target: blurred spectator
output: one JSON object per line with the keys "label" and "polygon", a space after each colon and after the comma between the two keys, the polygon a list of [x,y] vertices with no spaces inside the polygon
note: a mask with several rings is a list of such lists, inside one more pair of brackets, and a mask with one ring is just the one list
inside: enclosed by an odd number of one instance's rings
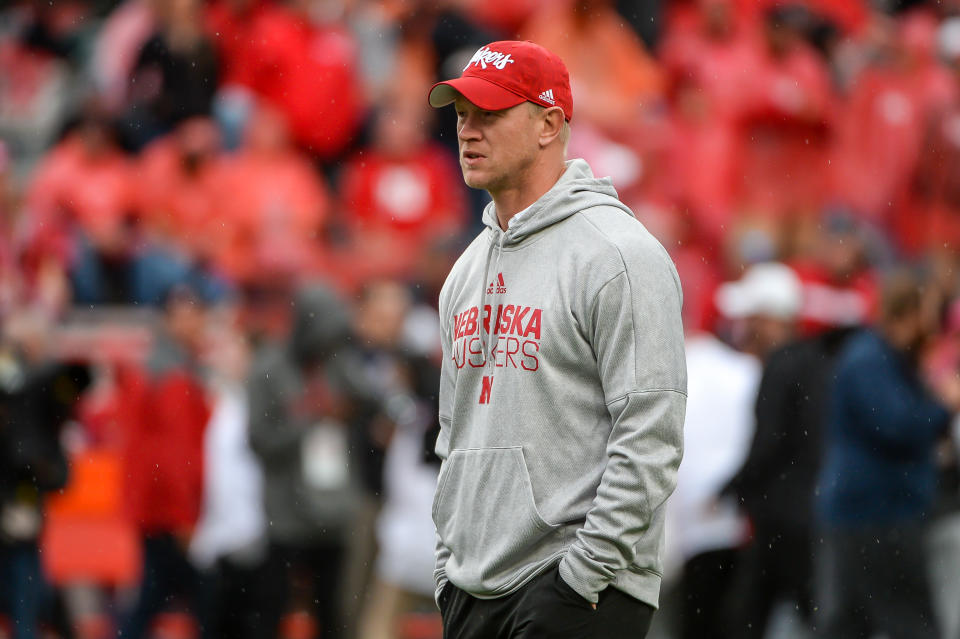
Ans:
{"label": "blurred spectator", "polygon": [[952,18],[943,22],[938,32],[939,51],[949,70],[952,93],[951,99],[928,111],[914,170],[908,179],[905,201],[894,226],[895,236],[900,247],[910,254],[946,248],[954,252],[960,243],[960,184],[957,171],[960,158],[960,96],[955,88],[960,74],[960,19]]}
{"label": "blurred spectator", "polygon": [[417,275],[418,262],[428,247],[456,236],[465,228],[465,199],[455,160],[439,145],[427,141],[423,122],[428,119],[428,104],[412,95],[398,93],[384,102],[374,121],[373,145],[360,151],[345,164],[339,191],[343,202],[344,225],[349,235],[346,258],[350,264],[349,271],[356,280],[363,281],[372,277],[412,278]]}
{"label": "blurred spectator", "polygon": [[[363,572],[362,580],[354,573],[352,582],[362,581],[362,586],[349,588],[360,595],[358,599],[376,607],[384,603],[380,570],[384,553],[396,547],[391,545],[397,539],[385,540],[380,536],[383,513],[381,507],[390,489],[385,484],[385,459],[395,440],[396,430],[404,428],[417,419],[418,406],[413,394],[414,372],[403,349],[402,339],[405,322],[411,307],[411,294],[401,283],[387,280],[365,282],[360,292],[354,324],[363,373],[376,396],[382,399],[385,414],[371,421],[360,437],[359,446],[364,451],[365,485],[368,500],[363,517],[358,519],[357,534],[364,534],[366,538],[352,540],[352,573]],[[397,611],[380,608],[375,613],[376,619],[366,618],[361,621],[360,636],[366,637],[391,632],[392,613]]]}
{"label": "blurred spectator", "polygon": [[219,134],[213,122],[205,118],[197,118],[182,122],[174,133],[156,141],[144,150],[134,168],[137,181],[136,205],[141,223],[150,241],[149,262],[137,271],[138,298],[147,303],[156,303],[162,291],[172,283],[191,279],[212,292],[221,288],[217,270],[237,226],[234,209],[226,204],[232,201],[225,178],[224,159],[219,155],[220,141]]}
{"label": "blurred spectator", "polygon": [[695,87],[701,101],[705,103],[712,122],[719,127],[727,126],[740,115],[749,96],[740,87],[746,83],[760,56],[762,43],[754,26],[746,24],[729,0],[699,0],[689,3],[697,8],[685,15],[677,8],[659,53],[670,87],[689,85]]}
{"label": "blurred spectator", "polygon": [[99,104],[91,101],[83,110],[75,127],[38,167],[28,190],[26,203],[30,222],[29,237],[31,258],[37,270],[50,263],[70,271],[75,301],[81,303],[117,302],[131,300],[134,296],[130,273],[137,256],[136,228],[133,212],[133,177],[128,159],[117,146],[113,128],[108,116]]}
{"label": "blurred spectator", "polygon": [[358,51],[353,37],[343,24],[337,3],[324,0],[290,0],[282,10],[259,13],[250,27],[250,46],[236,52],[240,59],[227,62],[228,67],[241,70],[234,79],[277,106],[286,114],[295,140],[310,153],[325,162],[332,162],[344,153],[353,141],[363,118],[362,87],[358,70]]}
{"label": "blurred spectator", "polygon": [[802,7],[808,12],[819,14],[830,20],[839,27],[847,31],[856,31],[863,27],[869,16],[869,4],[863,0],[792,0],[788,3],[777,0],[733,0],[732,4],[737,12],[745,21],[758,20],[762,19],[763,13],[770,8],[787,4]]}
{"label": "blurred spectator", "polygon": [[699,0],[692,19],[681,14],[672,20],[661,49],[661,57],[668,85],[669,109],[665,115],[667,131],[658,187],[665,189],[669,201],[679,201],[689,208],[703,236],[712,244],[718,244],[730,226],[734,210],[736,156],[739,146],[737,135],[739,118],[748,106],[749,94],[742,89],[751,82],[748,76],[757,68],[762,51],[758,34],[743,23],[728,0]]}
{"label": "blurred spectator", "polygon": [[567,63],[573,93],[576,97],[575,113],[580,123],[589,123],[612,136],[636,128],[644,107],[648,108],[662,95],[663,82],[658,64],[647,51],[639,37],[616,11],[611,0],[565,0],[558,2],[547,2],[531,15],[520,35],[521,39],[531,40],[555,53]]}
{"label": "blurred spectator", "polygon": [[192,117],[208,115],[218,83],[218,69],[216,56],[212,45],[202,31],[202,16],[200,0],[172,0],[158,3],[159,29],[143,44],[133,68],[127,97],[128,109],[123,120],[123,135],[125,144],[138,151],[153,139],[170,131],[180,122]]}
{"label": "blurred spectator", "polygon": [[247,77],[248,70],[243,67],[243,62],[249,60],[249,48],[253,46],[254,38],[253,32],[257,24],[268,14],[272,14],[280,10],[272,0],[212,0],[205,5],[205,29],[207,36],[216,48],[220,62],[219,82],[225,86],[243,84]]}
{"label": "blurred spectator", "polygon": [[263,501],[263,478],[258,462],[249,447],[247,401],[244,384],[249,368],[250,347],[245,336],[239,330],[230,314],[213,323],[208,333],[209,344],[205,359],[211,371],[212,413],[205,433],[203,505],[189,548],[190,559],[200,571],[203,582],[203,604],[200,613],[203,637],[213,639],[274,639],[276,630],[267,626],[262,603],[264,598],[270,596],[261,577],[267,561],[267,526]]}
{"label": "blurred spectator", "polygon": [[90,73],[99,95],[112,113],[119,113],[124,108],[134,67],[145,44],[154,34],[157,26],[158,16],[162,11],[162,0],[126,0],[117,5],[105,20],[94,45],[90,63]]}
{"label": "blurred spectator", "polygon": [[[790,263],[803,283],[803,303],[800,313],[800,331],[805,335],[813,335],[834,327],[863,325],[872,321],[875,315],[878,295],[875,275],[867,259],[868,226],[856,221],[847,211],[833,210],[826,213],[816,228],[809,224],[795,236],[795,248],[799,256]],[[803,237],[804,233],[809,233],[809,237]]]}
{"label": "blurred spectator", "polygon": [[[751,522],[752,539],[742,552],[724,604],[728,607],[729,636],[764,638],[775,605],[786,598],[809,628],[813,612],[812,515],[815,481],[820,465],[824,410],[833,361],[853,328],[844,327],[788,342],[773,350],[765,360],[755,404],[755,432],[743,464],[723,489],[723,494],[735,496]],[[801,306],[794,306],[798,318]]]}
{"label": "blurred spectator", "polygon": [[[836,140],[832,154],[832,193],[864,219],[879,225],[892,224],[897,218],[896,208],[917,166],[929,117],[946,105],[957,92],[955,82],[937,61],[931,43],[935,39],[936,21],[926,13],[914,13],[899,23],[879,22],[877,50],[868,67],[861,72],[838,116]],[[910,221],[912,231],[923,234],[926,221]],[[920,238],[908,236],[901,238],[915,249]]]}
{"label": "blurred spectator", "polygon": [[741,88],[746,100],[740,123],[741,143],[734,174],[737,178],[737,206],[748,211],[760,211],[771,217],[791,218],[818,213],[822,207],[828,168],[828,144],[834,107],[829,75],[824,61],[804,39],[803,27],[806,17],[802,9],[788,6],[770,9],[763,24],[763,49],[761,55],[751,67],[745,85]]}
{"label": "blurred spectator", "polygon": [[44,522],[44,500],[46,495],[63,487],[67,479],[67,461],[61,442],[61,435],[78,399],[90,382],[90,372],[85,365],[57,362],[51,358],[48,321],[42,314],[24,309],[8,317],[0,345],[0,607],[7,611],[12,622],[14,639],[32,639],[39,636],[38,625],[43,599],[49,586],[41,571],[39,542]]}
{"label": "blurred spectator", "polygon": [[37,12],[47,11],[53,13],[62,10],[66,18],[66,29],[70,28],[69,22],[77,17],[68,5],[77,3],[59,3],[52,5],[30,2],[4,3],[0,11],[0,106],[0,134],[17,158],[19,171],[31,168],[40,156],[54,140],[72,103],[70,64],[48,51],[30,42],[30,32],[35,22]]}
{"label": "blurred spectator", "polygon": [[907,272],[894,272],[883,285],[878,326],[850,338],[838,357],[827,407],[824,460],[818,481],[817,516],[823,530],[824,548],[816,566],[824,571],[818,581],[825,586],[818,599],[825,636],[869,636],[878,632],[892,638],[939,637],[931,605],[924,537],[935,494],[936,476],[933,453],[937,439],[947,430],[951,411],[960,410],[960,377],[954,375],[941,379],[935,401],[922,386],[916,370],[920,349],[935,327],[922,294],[922,281]]}
{"label": "blurred spectator", "polygon": [[324,285],[308,285],[299,290],[294,301],[292,331],[285,343],[266,343],[256,354],[248,386],[251,445],[261,464],[265,479],[264,504],[269,525],[270,569],[262,578],[267,582],[269,595],[263,602],[267,628],[276,629],[282,616],[291,609],[306,610],[312,615],[323,639],[343,636],[339,596],[345,567],[346,549],[361,488],[358,457],[363,452],[353,447],[357,416],[363,414],[362,405],[369,392],[355,352],[347,341],[351,324],[342,300]]}
{"label": "blurred spectator", "polygon": [[[683,562],[680,585],[680,638],[685,639],[725,639],[729,636],[726,616],[727,606],[724,596],[731,584],[735,569],[738,549],[748,541],[749,528],[735,501],[720,495],[721,488],[732,476],[746,455],[754,426],[752,411],[760,375],[760,363],[755,357],[737,352],[708,333],[687,333],[686,346],[689,397],[684,428],[684,461],[678,473],[677,486],[667,505],[668,546],[673,546],[678,559]],[[757,306],[752,313],[764,311]]]}
{"label": "blurred spectator", "polygon": [[156,334],[145,372],[124,381],[124,400],[130,408],[125,457],[126,494],[131,516],[143,541],[143,575],[135,605],[125,615],[120,628],[122,637],[136,639],[147,637],[153,617],[174,602],[198,613],[198,577],[187,557],[187,550],[201,510],[204,481],[204,433],[210,418],[210,402],[201,367],[201,358],[207,313],[203,301],[195,290],[179,284],[170,290],[165,298],[163,321]]}
{"label": "blurred spectator", "polygon": [[[938,473],[937,494],[930,520],[927,538],[933,607],[943,637],[954,637],[960,635],[960,609],[955,605],[960,598],[960,582],[955,578],[960,572],[960,427],[955,417],[950,432],[945,434],[937,444],[936,461]],[[960,303],[954,300],[946,306],[944,332],[933,340],[924,357],[923,364],[924,379],[931,387],[936,387],[941,379],[957,375],[960,370]],[[950,294],[956,279],[956,272],[950,270]]]}
{"label": "blurred spectator", "polygon": [[[243,145],[237,153],[223,162],[221,175],[216,177],[218,170],[211,170],[206,215],[212,215],[216,233],[223,235],[222,246],[214,248],[212,252],[216,263],[233,282],[242,285],[268,273],[283,277],[316,272],[328,260],[324,253],[324,228],[329,214],[330,198],[321,175],[301,153],[292,146],[284,114],[264,102],[256,106],[247,127]],[[195,233],[197,222],[184,221],[183,232]],[[214,183],[220,178],[224,181],[222,187]]]}
{"label": "blurred spectator", "polygon": [[770,353],[787,343],[794,335],[796,327],[796,318],[802,303],[801,284],[795,272],[785,265],[771,262],[753,265],[746,270],[740,280],[723,284],[716,290],[716,304],[722,315],[730,320],[729,328],[731,341],[737,349],[764,361]]}

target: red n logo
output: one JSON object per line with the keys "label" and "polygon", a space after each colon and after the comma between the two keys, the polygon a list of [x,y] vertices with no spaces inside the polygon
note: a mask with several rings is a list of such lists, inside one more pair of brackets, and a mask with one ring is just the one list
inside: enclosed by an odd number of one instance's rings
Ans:
{"label": "red n logo", "polygon": [[479,400],[479,404],[487,404],[489,403],[492,390],[493,376],[484,376],[482,379],[482,387],[481,394]]}

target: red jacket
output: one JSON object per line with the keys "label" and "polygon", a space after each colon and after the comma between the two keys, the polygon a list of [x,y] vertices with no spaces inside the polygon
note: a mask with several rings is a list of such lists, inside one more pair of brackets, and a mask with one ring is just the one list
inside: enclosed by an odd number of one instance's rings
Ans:
{"label": "red jacket", "polygon": [[144,533],[189,532],[197,521],[202,501],[203,477],[203,444],[205,428],[210,416],[210,410],[204,388],[198,379],[185,368],[172,368],[154,375],[139,371],[130,371],[122,377],[124,411],[128,428],[125,449],[126,492],[128,511],[137,527]]}

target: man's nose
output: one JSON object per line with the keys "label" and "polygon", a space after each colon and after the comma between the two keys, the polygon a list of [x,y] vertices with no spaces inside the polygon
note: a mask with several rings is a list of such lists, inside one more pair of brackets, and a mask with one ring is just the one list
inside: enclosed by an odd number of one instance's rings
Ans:
{"label": "man's nose", "polygon": [[477,124],[476,117],[472,114],[463,117],[459,123],[458,128],[458,138],[465,141],[470,140],[478,140],[481,136],[480,130]]}

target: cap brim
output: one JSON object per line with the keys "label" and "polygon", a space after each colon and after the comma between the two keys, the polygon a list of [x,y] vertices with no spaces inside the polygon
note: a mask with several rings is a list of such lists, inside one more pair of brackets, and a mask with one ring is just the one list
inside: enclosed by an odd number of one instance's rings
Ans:
{"label": "cap brim", "polygon": [[431,106],[438,108],[451,104],[459,94],[476,106],[485,110],[494,111],[510,108],[524,102],[526,98],[481,78],[467,76],[437,83],[430,90],[428,99]]}

